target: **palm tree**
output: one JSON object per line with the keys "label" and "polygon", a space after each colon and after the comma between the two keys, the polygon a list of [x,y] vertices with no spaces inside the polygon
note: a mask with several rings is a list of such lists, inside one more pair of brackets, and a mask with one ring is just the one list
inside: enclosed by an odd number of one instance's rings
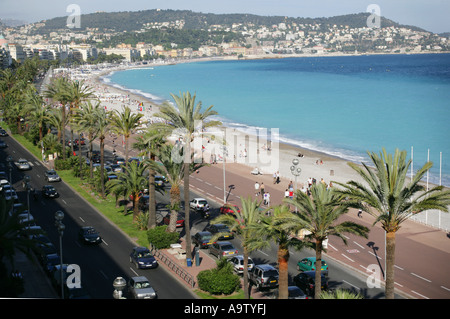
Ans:
{"label": "palm tree", "polygon": [[136,132],[136,131],[141,125],[140,121],[144,114],[138,113],[132,113],[130,108],[128,106],[122,108],[122,112],[115,110],[112,117],[112,126],[113,130],[119,134],[123,135],[125,144],[125,155],[126,165],[128,165],[128,160],[129,150],[128,141],[131,135]]}
{"label": "palm tree", "polygon": [[[94,97],[94,93],[90,87],[85,85],[85,83],[82,79],[81,81],[72,81],[68,83],[68,85],[63,93],[65,96],[70,106],[70,111],[69,116],[71,120],[69,121],[73,123],[73,118],[75,110],[79,109],[81,103]],[[71,154],[75,153],[74,152],[73,135],[73,130],[72,123],[71,128]],[[81,152],[81,146],[80,148],[80,154]]]}
{"label": "palm tree", "polygon": [[263,215],[260,209],[260,202],[257,200],[249,197],[247,198],[241,198],[241,207],[238,211],[235,207],[232,207],[234,215],[229,214],[221,215],[212,220],[211,224],[223,223],[229,226],[230,230],[241,236],[242,238],[244,265],[243,276],[244,284],[244,294],[246,299],[249,299],[248,282],[248,260],[250,252],[260,247],[257,237],[255,241],[255,234],[252,230],[252,226],[260,221]]}
{"label": "palm tree", "polygon": [[121,190],[125,190],[125,196],[130,196],[133,200],[133,222],[136,221],[139,214],[139,200],[140,194],[144,188],[147,181],[147,179],[144,173],[146,169],[145,165],[134,161],[125,167],[123,172],[118,172],[117,177],[119,178],[111,180],[107,182],[108,188],[113,189],[117,187]]}
{"label": "palm tree", "polygon": [[296,208],[296,211],[289,216],[285,217],[283,221],[283,227],[288,231],[295,234],[302,230],[306,230],[310,234],[305,237],[314,243],[316,259],[315,292],[315,298],[319,299],[321,291],[321,272],[322,262],[323,242],[331,236],[339,237],[346,245],[347,243],[344,233],[350,233],[367,238],[369,228],[350,221],[339,222],[339,218],[348,212],[349,206],[343,201],[341,196],[332,189],[327,189],[325,185],[321,184],[316,184],[311,187],[311,197],[298,190],[295,195],[295,199],[285,199],[284,202]]}
{"label": "palm tree", "polygon": [[355,181],[350,181],[345,184],[339,183],[335,184],[342,186],[344,190],[338,190],[341,194],[349,199],[349,204],[354,207],[362,209],[375,217],[374,225],[379,222],[385,231],[386,241],[386,268],[385,273],[386,279],[385,294],[388,299],[394,299],[394,273],[396,233],[400,228],[402,223],[414,215],[429,209],[436,209],[447,213],[450,203],[450,191],[445,189],[441,186],[434,187],[427,191],[424,186],[419,184],[424,175],[432,166],[432,162],[427,162],[423,166],[409,182],[407,182],[408,170],[411,164],[411,160],[406,160],[407,152],[396,149],[393,157],[383,148],[379,155],[374,152],[367,152],[375,168],[373,169],[363,163],[361,167],[352,163],[348,163],[363,179],[366,185]]}
{"label": "palm tree", "polygon": [[[151,127],[146,130],[142,136],[137,137],[136,141],[133,145],[133,147],[141,151],[140,156],[144,157],[148,154],[148,161],[155,161],[155,155],[157,151],[166,141],[155,131]],[[149,215],[147,229],[153,229],[156,225],[156,202],[155,197],[156,193],[155,184],[155,174],[154,170],[151,165],[147,165],[149,177],[148,176],[149,190]]]}
{"label": "palm tree", "polygon": [[290,254],[288,249],[293,248],[300,250],[307,246],[311,246],[309,242],[304,242],[295,237],[289,232],[284,229],[283,218],[289,218],[291,213],[289,207],[286,205],[279,205],[265,210],[269,213],[261,217],[260,221],[257,223],[253,223],[249,228],[255,232],[252,244],[259,248],[270,247],[270,244],[273,240],[278,246],[278,250],[277,257],[279,269],[279,299],[288,299],[288,265]]}
{"label": "palm tree", "polygon": [[61,123],[65,126],[63,126],[61,131],[62,135],[62,147],[63,159],[66,160],[65,141],[66,114],[66,106],[69,101],[69,99],[66,93],[68,89],[69,85],[69,81],[64,77],[59,77],[52,80],[50,84],[44,92],[44,96],[60,103],[61,105]]}
{"label": "palm tree", "polygon": [[202,133],[205,129],[221,125],[221,122],[213,120],[207,120],[212,116],[218,113],[212,110],[212,105],[207,108],[203,113],[201,109],[202,105],[201,101],[196,104],[196,95],[192,96],[188,91],[180,96],[170,94],[174,100],[177,107],[167,102],[163,103],[160,107],[160,111],[154,116],[165,121],[158,122],[151,125],[164,136],[168,136],[174,133],[179,133],[183,138],[185,150],[184,155],[184,193],[186,233],[186,246],[187,258],[192,258],[191,246],[190,227],[189,192],[190,188],[189,181],[189,175],[191,156],[191,144],[195,133]]}
{"label": "palm tree", "polygon": [[27,94],[25,105],[29,115],[29,119],[32,125],[36,125],[39,129],[39,142],[41,142],[43,138],[43,129],[47,120],[46,117],[47,117],[48,109],[43,103],[42,97],[36,94]]}
{"label": "palm tree", "polygon": [[104,175],[104,151],[105,141],[107,134],[109,134],[111,122],[110,119],[110,112],[107,111],[101,108],[97,108],[95,113],[95,117],[98,129],[97,133],[97,137],[100,141],[100,166],[101,186],[101,194],[104,199],[105,195],[105,181],[103,177]]}
{"label": "palm tree", "polygon": [[[181,206],[180,188],[183,180],[184,172],[184,166],[182,162],[176,161],[173,160],[174,153],[178,151],[180,157],[183,157],[183,148],[169,144],[164,144],[159,149],[156,154],[160,162],[152,161],[149,163],[154,171],[166,177],[170,184],[170,208],[171,212],[169,225],[167,229],[168,232],[173,232],[176,230],[176,226],[178,211]],[[201,163],[196,163],[191,159],[190,169],[190,173],[196,171],[206,164]]]}
{"label": "palm tree", "polygon": [[[92,180],[93,176],[93,165],[92,160],[93,146],[93,142],[97,135],[98,131],[97,123],[97,119],[96,112],[103,111],[100,104],[100,101],[95,101],[95,105],[92,104],[91,100],[89,100],[77,109],[74,115],[74,120],[79,130],[82,131],[87,132],[87,135],[89,143],[89,147],[90,177]],[[80,164],[81,166],[81,148],[80,150],[79,154],[80,156]],[[81,145],[80,143],[80,149]]]}

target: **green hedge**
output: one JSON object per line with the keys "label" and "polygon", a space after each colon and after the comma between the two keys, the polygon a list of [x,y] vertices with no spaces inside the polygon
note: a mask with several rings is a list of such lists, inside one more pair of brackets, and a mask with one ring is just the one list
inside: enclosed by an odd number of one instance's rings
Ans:
{"label": "green hedge", "polygon": [[233,293],[239,289],[240,285],[240,279],[238,275],[234,274],[233,269],[229,263],[225,259],[218,261],[218,267],[213,269],[201,271],[197,277],[198,285],[201,290],[206,291],[214,295],[229,295]]}
{"label": "green hedge", "polygon": [[155,248],[160,249],[164,249],[169,248],[171,244],[178,243],[180,235],[178,232],[167,232],[166,230],[168,226],[166,225],[162,225],[164,226],[158,226],[154,228],[147,231],[148,239],[148,240]]}

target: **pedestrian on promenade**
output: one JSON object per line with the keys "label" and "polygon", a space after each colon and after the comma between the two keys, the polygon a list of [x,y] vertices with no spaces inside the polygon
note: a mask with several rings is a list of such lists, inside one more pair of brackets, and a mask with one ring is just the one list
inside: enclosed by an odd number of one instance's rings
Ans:
{"label": "pedestrian on promenade", "polygon": [[285,198],[289,198],[290,196],[290,191],[291,190],[287,189],[285,191],[285,195],[284,193]]}
{"label": "pedestrian on promenade", "polygon": [[359,218],[362,218],[362,211],[360,208],[357,215]]}
{"label": "pedestrian on promenade", "polygon": [[255,189],[255,196],[258,196],[260,193],[260,186],[258,182],[255,182],[255,187],[254,185]]}
{"label": "pedestrian on promenade", "polygon": [[262,198],[264,198],[265,192],[265,190],[264,183],[261,183],[260,187],[260,191]]}

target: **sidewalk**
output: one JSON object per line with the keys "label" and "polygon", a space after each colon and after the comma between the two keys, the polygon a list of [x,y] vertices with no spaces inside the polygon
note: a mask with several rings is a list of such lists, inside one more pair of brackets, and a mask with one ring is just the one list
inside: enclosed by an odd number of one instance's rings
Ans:
{"label": "sidewalk", "polygon": [[[166,249],[160,250],[154,255],[158,260],[159,265],[167,268],[176,277],[195,293],[195,291],[199,289],[197,282],[197,275],[202,271],[215,268],[217,264],[218,259],[214,258],[208,254],[208,250],[202,249],[199,250],[199,265],[196,264],[195,256],[192,256],[192,266],[188,267],[186,261],[185,255],[181,255],[178,253],[178,249]],[[250,296],[253,299],[267,299],[268,297],[264,293],[259,291],[252,285]],[[186,244],[183,238],[180,242],[181,250],[185,250]],[[243,289],[243,280],[241,275],[241,286]],[[191,278],[194,282],[190,281]]]}

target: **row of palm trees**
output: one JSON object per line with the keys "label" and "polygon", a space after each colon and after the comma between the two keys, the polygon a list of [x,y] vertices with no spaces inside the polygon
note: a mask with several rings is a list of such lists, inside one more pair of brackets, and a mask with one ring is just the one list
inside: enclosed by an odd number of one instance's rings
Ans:
{"label": "row of palm trees", "polygon": [[[375,216],[375,224],[379,222],[386,233],[387,254],[386,259],[386,298],[394,298],[395,235],[403,222],[413,215],[428,209],[437,209],[447,212],[450,201],[450,192],[439,185],[427,191],[420,182],[433,163],[426,163],[411,180],[406,179],[411,160],[406,161],[406,151],[395,150],[394,157],[383,150],[380,154],[368,153],[373,166],[349,164],[363,178],[364,182],[333,183],[337,186],[328,191],[320,185],[313,186],[310,197],[297,190],[294,199],[286,199],[281,206],[271,207],[272,214],[268,217],[262,210],[258,201],[243,198],[240,212],[235,211],[235,216],[221,216],[213,222],[225,222],[242,237],[245,257],[255,249],[261,248],[271,241],[278,244],[278,262],[280,269],[280,298],[287,298],[287,262],[289,258],[289,247],[313,247],[316,252],[316,263],[320,265],[324,240],[330,236],[336,236],[345,242],[344,233],[351,233],[366,237],[370,229],[351,222],[340,222],[339,218],[348,212],[349,208],[359,208]],[[123,193],[137,199],[137,190],[148,185],[150,194],[148,228],[156,226],[155,187],[154,174],[162,174],[169,179],[171,186],[171,221],[169,230],[174,232],[177,212],[181,202],[180,186],[184,186],[186,246],[187,258],[192,258],[189,205],[189,175],[204,164],[194,164],[190,143],[197,134],[222,124],[211,117],[217,114],[211,105],[202,111],[202,103],[196,101],[196,96],[188,92],[172,95],[175,105],[168,102],[161,105],[155,116],[163,120],[151,124],[142,132],[134,145],[147,159],[140,163],[126,161],[126,168],[119,178],[105,184],[105,179],[101,178],[101,193],[104,197],[107,191]],[[23,118],[33,126],[39,127],[39,140],[44,141],[43,130],[49,123],[58,129],[58,137],[62,135],[62,156],[65,157],[65,129],[68,125],[71,131],[86,132],[92,152],[92,142],[97,138],[100,143],[100,174],[104,177],[104,149],[106,136],[112,131],[124,136],[126,160],[129,152],[129,137],[141,127],[141,116],[126,108],[121,111],[106,111],[94,97],[93,91],[81,81],[71,81],[65,78],[54,79],[43,95],[58,104],[46,105],[30,84],[19,81],[8,73],[2,73],[0,77],[1,107],[4,112],[13,115],[20,127]],[[174,132],[181,136],[185,146],[174,151],[185,160],[181,162],[173,162],[174,146],[166,142],[166,138]],[[300,230],[307,230],[310,234],[301,241],[294,236]],[[133,205],[134,220],[139,214],[136,201]],[[315,298],[320,296],[320,284],[316,284]],[[316,276],[316,281],[320,282],[320,276]],[[149,175],[144,179],[145,172]],[[245,273],[244,281],[248,280]],[[315,271],[320,272],[320,266]]]}
{"label": "row of palm trees", "polygon": [[[323,242],[330,236],[336,236],[346,244],[346,238],[343,234],[350,233],[367,238],[369,228],[350,221],[340,221],[340,217],[347,213],[350,208],[362,209],[375,217],[374,225],[380,223],[386,234],[386,264],[385,295],[387,299],[394,299],[395,236],[403,222],[412,216],[429,209],[435,209],[447,212],[450,204],[450,191],[439,185],[427,191],[420,182],[432,165],[431,161],[426,163],[416,174],[411,181],[407,181],[407,173],[412,160],[406,160],[406,151],[396,150],[393,157],[383,149],[379,154],[372,152],[368,153],[374,167],[364,165],[349,164],[364,180],[365,184],[352,181],[345,183],[334,183],[339,186],[328,189],[321,184],[312,185],[311,196],[297,190],[293,199],[284,199],[283,205],[268,208],[272,213],[268,216],[260,208],[260,203],[255,200],[243,198],[240,212],[234,209],[235,216],[225,215],[217,217],[212,223],[226,223],[237,233],[241,235],[244,251],[244,287],[248,286],[247,277],[248,256],[250,252],[267,246],[271,242],[278,244],[279,286],[279,298],[288,298],[288,265],[290,247],[300,249],[306,247],[315,249],[316,257],[315,298],[319,298],[321,293],[321,281],[320,277],[322,253],[324,251]],[[306,230],[307,235],[302,241],[292,235]],[[248,289],[245,292],[248,299]]]}

